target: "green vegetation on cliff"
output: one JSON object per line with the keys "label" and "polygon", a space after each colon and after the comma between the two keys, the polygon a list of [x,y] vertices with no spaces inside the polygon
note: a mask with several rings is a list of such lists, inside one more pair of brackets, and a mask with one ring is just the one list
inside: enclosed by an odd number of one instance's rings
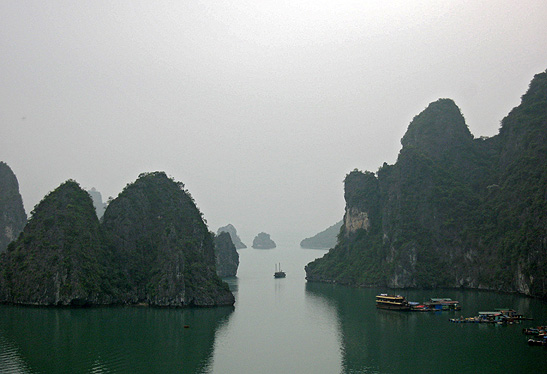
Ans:
{"label": "green vegetation on cliff", "polygon": [[0,300],[14,303],[44,305],[71,305],[108,303],[112,296],[112,289],[109,285],[108,257],[98,220],[89,195],[75,182],[69,180],[45,197],[36,207],[32,213],[32,217],[17,240],[8,246],[7,252],[3,253],[0,284]]}
{"label": "green vegetation on cliff", "polygon": [[451,100],[443,99],[431,104],[411,122],[402,141],[403,147],[395,164],[382,166],[377,173],[354,171],[348,174],[345,181],[346,210],[343,227],[336,247],[323,257],[306,266],[307,280],[393,287],[465,287],[517,292],[547,298],[547,72],[536,75],[522,101],[503,121],[499,135],[488,139],[473,139],[458,108]]}
{"label": "green vegetation on cliff", "polygon": [[162,172],[141,174],[135,182],[127,186],[108,206],[103,217],[103,226],[117,251],[117,262],[121,264],[121,269],[128,282],[129,289],[127,295],[128,300],[162,306],[196,306],[233,304],[234,299],[226,283],[222,282],[216,274],[213,238],[191,196],[182,183],[170,179]]}
{"label": "green vegetation on cliff", "polygon": [[159,306],[198,306],[233,305],[234,299],[227,285],[216,274],[213,238],[193,200],[182,184],[174,181],[161,172],[142,174],[137,181],[127,186],[105,211],[102,225],[98,220],[89,194],[82,190],[76,182],[68,181],[44,198],[32,213],[32,217],[17,241],[9,245],[7,252],[0,257],[0,301],[19,304],[60,305],[132,304],[141,303]]}

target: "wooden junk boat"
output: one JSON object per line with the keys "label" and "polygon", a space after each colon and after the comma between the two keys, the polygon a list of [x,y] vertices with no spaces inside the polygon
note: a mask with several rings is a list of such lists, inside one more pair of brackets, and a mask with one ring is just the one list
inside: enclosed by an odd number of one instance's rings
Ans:
{"label": "wooden junk boat", "polygon": [[276,268],[274,274],[274,278],[284,278],[286,277],[286,273],[283,271],[281,269],[280,262],[278,266],[276,263]]}
{"label": "wooden junk boat", "polygon": [[393,295],[381,294],[376,296],[376,304],[377,308],[383,309],[404,311],[408,311],[412,308],[404,296],[397,295]]}

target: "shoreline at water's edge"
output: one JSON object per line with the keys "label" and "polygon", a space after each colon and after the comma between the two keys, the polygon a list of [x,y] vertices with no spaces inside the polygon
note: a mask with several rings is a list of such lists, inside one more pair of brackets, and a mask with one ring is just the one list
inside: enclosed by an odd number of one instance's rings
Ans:
{"label": "shoreline at water's edge", "polygon": [[501,294],[510,295],[516,295],[542,301],[547,303],[547,298],[543,298],[514,291],[507,291],[485,288],[457,287],[439,287],[435,288],[413,287],[392,287],[381,285],[374,285],[358,284],[348,281],[346,282],[327,279],[310,279],[306,276],[306,281],[312,283],[318,283],[333,284],[347,287],[360,288],[383,288],[391,290],[441,290],[462,291],[466,290],[477,291],[483,291]]}
{"label": "shoreline at water's edge", "polygon": [[59,309],[84,309],[107,308],[122,308],[126,307],[129,308],[144,309],[148,308],[153,309],[179,309],[183,310],[190,309],[201,309],[224,308],[231,308],[235,309],[235,303],[231,304],[200,305],[151,305],[147,303],[123,303],[93,304],[73,305],[51,304],[25,303],[18,303],[2,301],[0,302],[0,306],[10,306],[30,308]]}

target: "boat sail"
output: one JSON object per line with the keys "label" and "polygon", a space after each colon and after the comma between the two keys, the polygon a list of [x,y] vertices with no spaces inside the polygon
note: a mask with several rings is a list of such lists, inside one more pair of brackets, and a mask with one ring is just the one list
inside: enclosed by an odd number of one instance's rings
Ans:
{"label": "boat sail", "polygon": [[286,273],[285,272],[281,270],[281,266],[279,262],[279,266],[278,264],[276,264],[276,268],[274,274],[274,278],[282,278],[286,277]]}

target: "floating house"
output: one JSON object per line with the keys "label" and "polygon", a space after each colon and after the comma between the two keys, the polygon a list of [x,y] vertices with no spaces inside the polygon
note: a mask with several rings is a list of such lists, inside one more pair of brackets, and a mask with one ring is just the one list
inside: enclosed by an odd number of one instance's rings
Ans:
{"label": "floating house", "polygon": [[459,301],[456,301],[449,298],[431,298],[429,301],[424,303],[426,305],[433,310],[437,311],[446,310],[461,310],[461,305],[460,307]]}

